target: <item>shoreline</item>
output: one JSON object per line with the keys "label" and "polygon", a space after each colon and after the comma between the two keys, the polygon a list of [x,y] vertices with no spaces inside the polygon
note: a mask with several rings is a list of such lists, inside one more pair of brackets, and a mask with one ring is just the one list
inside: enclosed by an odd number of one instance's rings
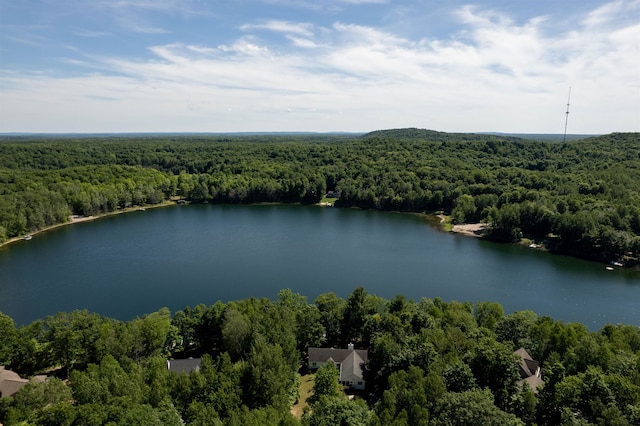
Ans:
{"label": "shoreline", "polygon": [[[483,238],[485,235],[485,228],[489,225],[485,223],[459,224],[453,225],[447,222],[447,217],[440,211],[430,213],[424,212],[397,212],[401,213],[415,215],[423,218],[431,225],[443,232],[476,238]],[[97,220],[106,217],[151,209],[180,205],[185,203],[179,203],[177,198],[157,204],[153,204],[141,206],[131,207],[93,216],[88,216],[70,215],[67,222],[57,224],[45,227],[27,234],[32,237],[61,227],[79,223]],[[521,242],[511,243],[516,245],[527,246],[532,249],[548,252],[547,247],[542,244],[534,244]],[[25,240],[25,236],[12,238],[0,244],[1,249]],[[626,265],[619,268],[640,272],[640,266],[637,265],[631,266]],[[313,205],[321,207],[334,207],[332,204],[319,202]],[[279,204],[289,204],[276,202],[274,203],[251,203],[247,205]],[[599,261],[590,259],[585,260],[596,263],[604,263]]]}
{"label": "shoreline", "polygon": [[180,204],[172,200],[160,203],[126,208],[106,213],[91,216],[69,215],[69,221],[48,226],[28,233],[24,236],[12,238],[4,242],[0,243],[0,249],[1,249],[25,240],[26,235],[33,237],[62,227],[79,223],[92,221],[112,216],[150,209],[166,207]]}
{"label": "shoreline", "polygon": [[[28,234],[31,237],[66,226],[72,225],[78,223],[87,222],[121,214],[125,214],[140,211],[142,212],[148,209],[160,208],[187,204],[191,204],[190,202],[182,203],[177,202],[181,199],[175,199],[156,204],[151,204],[126,208],[106,213],[91,216],[69,215],[69,221],[48,226],[28,233],[23,236],[12,238],[0,243],[0,249],[4,248],[22,241],[26,241],[25,238]],[[264,203],[252,203],[247,205],[254,205],[285,204],[287,203],[271,202],[266,202]],[[321,203],[315,204],[321,206]],[[334,207],[329,204],[328,206]]]}
{"label": "shoreline", "polygon": [[479,238],[483,237],[485,233],[485,229],[488,225],[484,223],[475,223],[473,224],[457,224],[453,226],[450,232],[453,233]]}

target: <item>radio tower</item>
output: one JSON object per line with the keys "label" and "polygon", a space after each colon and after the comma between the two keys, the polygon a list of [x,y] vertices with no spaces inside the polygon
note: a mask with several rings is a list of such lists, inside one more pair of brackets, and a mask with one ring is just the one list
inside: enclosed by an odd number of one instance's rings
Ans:
{"label": "radio tower", "polygon": [[566,142],[567,127],[568,123],[569,111],[570,103],[571,89],[571,85],[569,88],[569,93],[568,97],[566,115],[565,122],[564,135],[563,139],[563,143]]}

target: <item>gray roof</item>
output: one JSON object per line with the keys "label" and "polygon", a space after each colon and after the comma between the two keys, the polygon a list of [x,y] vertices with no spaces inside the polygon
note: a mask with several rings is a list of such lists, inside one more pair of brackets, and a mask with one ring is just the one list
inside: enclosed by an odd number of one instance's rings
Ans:
{"label": "gray roof", "polygon": [[519,356],[519,360],[520,374],[523,379],[536,374],[539,367],[539,363],[532,358],[524,348],[520,348],[514,353]]}
{"label": "gray roof", "polygon": [[198,372],[200,368],[201,358],[190,358],[186,359],[168,360],[167,363],[167,367],[169,371],[180,373],[183,372],[188,373],[194,371]]}
{"label": "gray roof", "polygon": [[[10,370],[6,370],[4,366],[0,366],[0,397],[11,396],[15,394],[19,390],[27,384],[30,383],[28,379],[21,378],[18,374]],[[47,377],[43,375],[33,376],[32,380],[35,382],[43,382]]]}
{"label": "gray roof", "polygon": [[360,349],[345,349],[323,348],[309,348],[308,354],[309,356],[309,363],[317,362],[324,363],[331,361],[341,366],[340,371],[340,381],[363,381],[362,366],[366,361],[368,357],[368,351]]}
{"label": "gray roof", "polygon": [[537,393],[539,388],[544,385],[544,381],[540,378],[534,375],[528,377],[517,382],[520,387],[523,383],[527,383],[533,391],[535,393]]}
{"label": "gray roof", "polygon": [[356,350],[352,350],[351,352],[344,360],[341,364],[340,379],[343,381],[355,381],[362,380],[363,376],[361,367],[364,361],[361,357]]}
{"label": "gray roof", "polygon": [[361,359],[363,363],[367,361],[368,355],[368,351],[363,349],[345,349],[323,348],[319,348],[309,347],[308,352],[309,362],[327,362],[330,358],[336,363],[342,363],[352,352],[356,352]]}
{"label": "gray roof", "polygon": [[0,396],[4,397],[13,395],[19,391],[23,387],[27,385],[29,381],[25,379],[7,379],[0,382]]}
{"label": "gray roof", "polygon": [[518,360],[521,379],[518,383],[518,386],[526,382],[535,393],[537,393],[539,388],[544,385],[544,382],[539,375],[539,362],[534,360],[523,347],[513,353],[518,356]]}

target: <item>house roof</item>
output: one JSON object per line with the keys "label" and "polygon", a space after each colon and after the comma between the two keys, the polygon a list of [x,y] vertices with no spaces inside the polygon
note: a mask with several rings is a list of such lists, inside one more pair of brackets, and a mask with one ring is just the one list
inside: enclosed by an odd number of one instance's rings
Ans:
{"label": "house roof", "polygon": [[331,358],[333,362],[342,364],[347,357],[353,352],[357,353],[360,358],[362,363],[366,362],[368,357],[368,351],[361,349],[346,349],[324,348],[319,348],[309,347],[308,352],[309,362],[326,362]]}
{"label": "house roof", "polygon": [[545,384],[540,375],[539,363],[533,359],[523,347],[514,352],[518,357],[520,375],[522,379],[517,383],[520,385],[526,382],[535,393],[537,393],[539,387]]}
{"label": "house roof", "polygon": [[13,395],[30,382],[26,379],[5,379],[0,382],[0,396],[4,397]]}
{"label": "house roof", "polygon": [[183,372],[188,373],[194,371],[198,372],[200,368],[201,358],[187,358],[189,359],[167,360],[167,367],[169,371],[180,373]]}
{"label": "house roof", "polygon": [[[11,396],[15,394],[19,390],[27,384],[28,384],[30,380],[21,378],[18,374],[10,370],[6,370],[4,366],[0,366],[0,397]],[[43,375],[33,377],[34,382],[43,382],[47,377]]]}
{"label": "house roof", "polygon": [[6,370],[4,366],[0,366],[0,381],[5,380],[20,379],[20,376],[16,373],[10,370]]}
{"label": "house roof", "polygon": [[544,381],[540,378],[534,375],[533,375],[519,381],[518,382],[519,386],[526,382],[530,387],[533,391],[535,393],[537,393],[539,386],[540,388],[543,384],[544,386]]}
{"label": "house roof", "polygon": [[323,348],[314,348],[310,347],[308,351],[309,359],[310,363],[316,362],[325,363],[331,361],[340,365],[340,381],[363,381],[362,366],[366,361],[368,357],[368,351],[361,349],[345,349]]}
{"label": "house roof", "polygon": [[524,348],[520,348],[514,353],[519,356],[519,360],[520,374],[523,379],[531,376],[536,375],[537,370],[538,372],[539,365],[538,361],[533,360],[532,358]]}
{"label": "house roof", "polygon": [[344,360],[341,364],[340,377],[340,381],[353,381],[362,380],[363,377],[361,365],[365,362],[355,349],[351,351],[351,352]]}

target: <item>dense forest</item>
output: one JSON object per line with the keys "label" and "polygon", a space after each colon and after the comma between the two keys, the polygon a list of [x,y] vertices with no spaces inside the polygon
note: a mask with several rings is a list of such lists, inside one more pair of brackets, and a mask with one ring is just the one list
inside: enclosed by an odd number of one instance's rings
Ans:
{"label": "dense forest", "polygon": [[[49,375],[44,382],[31,382],[12,396],[0,398],[0,421],[6,425],[298,425],[602,425],[640,425],[640,327],[627,325],[607,325],[597,332],[589,332],[584,325],[557,321],[526,310],[505,315],[501,306],[494,302],[464,303],[425,298],[416,302],[399,296],[387,301],[358,287],[345,300],[332,293],[321,294],[310,304],[305,297],[283,289],[274,300],[255,298],[184,309],[172,314],[166,308],[125,323],[84,311],[60,313],[17,328],[10,317],[0,314],[0,362],[26,378],[40,372]],[[363,370],[367,388],[348,399],[338,381],[335,367],[329,364],[312,373],[307,368],[307,347],[345,347],[349,343],[369,351]],[[537,391],[519,379],[518,360],[513,351],[523,347],[541,366],[544,383]],[[167,359],[191,357],[202,357],[200,372],[178,373],[167,370]]]}
{"label": "dense forest", "polygon": [[362,136],[189,136],[111,137],[80,139],[53,139],[7,138],[0,141],[0,242],[69,220],[70,215],[96,215],[180,198],[192,203],[258,203],[263,202],[318,203],[329,191],[338,198],[334,206],[413,212],[444,212],[455,223],[487,222],[487,238],[511,243],[525,239],[544,245],[549,250],[600,261],[636,264],[640,255],[640,133],[621,133],[567,142],[535,141],[495,135],[453,134],[417,129],[376,131]]}

